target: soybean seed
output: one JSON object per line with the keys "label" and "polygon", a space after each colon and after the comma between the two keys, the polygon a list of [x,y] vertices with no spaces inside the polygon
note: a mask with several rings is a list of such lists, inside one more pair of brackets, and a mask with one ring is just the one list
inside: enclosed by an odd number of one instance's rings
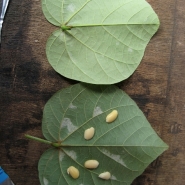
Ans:
{"label": "soybean seed", "polygon": [[98,167],[99,163],[97,160],[87,160],[84,164],[85,167],[89,169],[94,169]]}
{"label": "soybean seed", "polygon": [[73,166],[70,166],[67,170],[67,172],[72,178],[77,179],[79,176],[79,170]]}
{"label": "soybean seed", "polygon": [[92,126],[91,128],[85,130],[84,134],[84,138],[87,140],[89,140],[94,136],[95,130]]}
{"label": "soybean seed", "polygon": [[116,120],[114,119],[116,119],[118,115],[118,111],[117,110],[113,110],[110,114],[107,115],[106,120],[107,123],[111,123],[112,122]]}
{"label": "soybean seed", "polygon": [[100,174],[99,177],[99,178],[107,180],[109,180],[111,176],[110,172],[104,172]]}

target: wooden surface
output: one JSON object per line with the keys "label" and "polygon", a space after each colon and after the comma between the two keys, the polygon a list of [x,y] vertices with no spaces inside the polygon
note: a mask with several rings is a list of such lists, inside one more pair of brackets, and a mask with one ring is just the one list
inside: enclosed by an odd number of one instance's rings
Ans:
{"label": "wooden surface", "polygon": [[[45,44],[48,37],[55,28],[45,20],[41,10],[40,0],[23,0],[15,1],[11,0],[2,30],[2,41],[0,55],[0,164],[10,176],[16,185],[39,185],[37,166],[40,155],[43,153],[47,146],[24,138],[24,134],[31,134],[42,138],[41,127],[42,112],[45,102],[58,90],[66,87],[77,82],[65,78],[56,73],[51,67],[47,61],[45,53]],[[144,173],[133,182],[133,185],[185,185],[185,135],[184,131],[185,123],[185,22],[185,0],[148,0],[160,18],[161,24],[160,28],[147,47],[143,60],[136,72],[127,80],[117,84],[121,88],[127,92],[144,112],[152,126],[159,135],[169,146],[169,150],[164,153],[146,169]]]}

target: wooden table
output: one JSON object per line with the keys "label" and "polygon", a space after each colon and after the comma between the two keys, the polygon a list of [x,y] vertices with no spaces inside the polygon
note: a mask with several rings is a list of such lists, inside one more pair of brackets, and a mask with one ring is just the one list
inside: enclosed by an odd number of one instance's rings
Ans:
{"label": "wooden table", "polygon": [[[2,41],[0,55],[0,160],[0,164],[10,176],[16,185],[39,185],[37,166],[40,156],[47,147],[43,144],[25,139],[24,134],[31,134],[42,138],[41,127],[42,112],[45,102],[58,90],[66,87],[77,82],[65,78],[56,73],[52,68],[47,61],[45,53],[45,44],[48,37],[55,28],[46,21],[41,10],[41,5],[39,0],[20,0],[10,2],[3,27],[2,34]],[[148,0],[160,18],[161,24],[159,31],[152,39],[147,47],[144,58],[135,73],[128,79],[118,84],[119,87],[127,92],[136,102],[145,114],[152,126],[159,135],[169,146],[169,150],[164,153],[147,168],[144,173],[133,182],[133,185],[185,185],[185,134],[184,130],[185,124],[185,22],[185,0]]]}

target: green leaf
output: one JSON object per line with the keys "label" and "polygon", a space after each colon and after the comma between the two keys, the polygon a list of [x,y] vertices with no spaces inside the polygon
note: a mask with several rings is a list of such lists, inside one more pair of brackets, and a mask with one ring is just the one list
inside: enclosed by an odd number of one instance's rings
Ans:
{"label": "green leaf", "polygon": [[82,0],[78,1],[74,0],[42,0],[42,6],[44,14],[48,21],[61,28],[52,33],[47,42],[46,51],[47,57],[50,63],[55,70],[62,75],[68,78],[84,82],[95,84],[111,84],[119,82],[129,77],[136,69],[142,59],[146,47],[151,38],[158,29],[159,25],[159,19],[149,4],[144,0]]}
{"label": "green leaf", "polygon": [[[95,86],[78,84],[58,92],[46,103],[44,110],[42,128],[45,137],[48,141],[61,143],[61,148],[51,148],[43,154],[39,162],[39,177],[42,185],[115,185],[129,185],[138,176],[143,172],[145,168],[163,152],[169,147],[158,137],[158,136],[152,128],[143,114],[132,99],[126,93],[114,86]],[[97,169],[89,170],[84,168],[84,162],[90,159],[98,160],[100,164]],[[74,181],[67,173],[68,166],[75,166],[80,172],[80,177]],[[108,114],[115,109],[118,111],[118,118],[113,122],[108,124],[105,120]],[[93,138],[88,141],[84,139],[84,131],[91,127],[95,127],[95,134]],[[99,174],[108,170],[112,175],[110,180],[103,180],[98,177]]]}

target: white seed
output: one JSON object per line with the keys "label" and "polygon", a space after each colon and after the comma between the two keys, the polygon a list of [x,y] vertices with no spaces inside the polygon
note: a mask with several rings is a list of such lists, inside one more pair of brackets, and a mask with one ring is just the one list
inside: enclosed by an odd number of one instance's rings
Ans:
{"label": "white seed", "polygon": [[116,119],[118,115],[118,111],[117,110],[113,110],[110,114],[107,115],[106,120],[107,123],[111,123],[112,122],[116,120],[114,119]]}
{"label": "white seed", "polygon": [[87,140],[89,140],[94,136],[95,130],[92,126],[91,128],[85,130],[84,134],[84,138]]}
{"label": "white seed", "polygon": [[99,176],[99,178],[106,179],[104,180],[108,180],[112,177],[111,176],[110,172],[103,172],[105,173],[101,173]]}
{"label": "white seed", "polygon": [[77,179],[79,176],[79,170],[73,166],[71,166],[67,169],[67,173],[70,175],[71,175],[72,178]]}
{"label": "white seed", "polygon": [[87,160],[84,164],[85,167],[89,169],[94,169],[98,167],[99,163],[97,160]]}

